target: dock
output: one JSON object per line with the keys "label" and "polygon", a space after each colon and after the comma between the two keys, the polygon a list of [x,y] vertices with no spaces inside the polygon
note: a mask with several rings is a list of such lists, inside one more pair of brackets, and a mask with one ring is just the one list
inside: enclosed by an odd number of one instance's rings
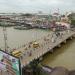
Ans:
{"label": "dock", "polygon": [[[60,32],[61,34],[61,36],[57,37],[53,36],[55,37],[52,37],[54,33],[55,32],[52,32],[46,36],[41,39],[38,39],[37,42],[39,43],[39,47],[37,48],[33,48],[31,44],[31,47],[29,47],[29,44],[28,44],[23,47],[19,49],[18,50],[22,52],[22,56],[20,58],[21,63],[22,65],[21,64],[22,67],[25,66],[35,59],[41,59],[44,57],[42,56],[49,52],[53,52],[55,50],[52,50],[56,47],[61,47],[61,43],[66,43],[67,38],[68,39],[72,39],[72,37],[75,37],[75,31],[69,30],[70,31],[67,30],[65,31]],[[53,43],[52,39],[56,39],[55,40]],[[28,48],[27,49],[27,50],[24,49]],[[31,56],[30,54],[31,52]]]}

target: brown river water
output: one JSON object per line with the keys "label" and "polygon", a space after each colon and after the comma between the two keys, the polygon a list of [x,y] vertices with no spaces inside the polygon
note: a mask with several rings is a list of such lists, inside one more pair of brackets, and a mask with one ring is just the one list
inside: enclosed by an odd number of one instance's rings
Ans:
{"label": "brown river water", "polygon": [[[8,27],[6,28],[7,34],[7,43],[9,47],[9,50],[15,48],[17,48],[23,46],[23,45],[28,43],[28,42],[37,40],[42,38],[48,34],[49,33],[51,32],[48,30],[47,31],[45,30],[34,29],[26,30],[19,30],[15,29],[12,27]],[[0,27],[0,48],[3,49],[4,49],[4,40],[3,29],[4,28]]]}
{"label": "brown river water", "polygon": [[59,48],[55,48],[54,51],[54,53],[53,54],[49,53],[45,55],[43,60],[42,63],[42,64],[47,65],[52,67],[61,66],[65,67],[71,70],[74,69],[75,69],[75,38],[71,39],[73,40],[67,40],[67,43],[65,44],[61,44],[63,45]]}
{"label": "brown river water", "polygon": [[[67,40],[67,43],[65,44],[61,44],[63,45],[59,48],[56,48],[54,49],[54,53],[53,54],[49,53],[45,55],[43,61],[41,63],[52,67],[59,66],[63,66],[69,69],[75,69],[75,38],[71,39],[73,40]],[[45,30],[34,29],[28,30],[19,30],[15,29],[12,27],[9,28],[7,28],[7,39],[8,39],[7,43],[10,48],[9,50],[10,50],[14,48],[18,48],[18,47],[23,45],[33,40],[39,39],[45,36],[51,32],[48,30],[47,31]],[[4,49],[4,42],[3,33],[3,29],[4,28],[0,27],[0,48]]]}

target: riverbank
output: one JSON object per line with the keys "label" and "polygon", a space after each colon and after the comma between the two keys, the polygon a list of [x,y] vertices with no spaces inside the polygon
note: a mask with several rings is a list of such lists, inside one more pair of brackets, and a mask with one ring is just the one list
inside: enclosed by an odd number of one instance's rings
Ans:
{"label": "riverbank", "polygon": [[53,67],[58,66],[62,66],[67,68],[71,70],[74,69],[75,69],[75,38],[71,40],[68,40],[66,44],[61,44],[63,45],[59,48],[55,48],[54,51],[54,53],[52,54],[49,53],[45,55],[43,61],[41,63],[48,66]]}

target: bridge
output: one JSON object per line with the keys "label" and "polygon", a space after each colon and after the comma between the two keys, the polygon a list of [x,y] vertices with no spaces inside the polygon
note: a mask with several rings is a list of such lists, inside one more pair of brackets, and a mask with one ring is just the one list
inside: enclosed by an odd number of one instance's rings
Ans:
{"label": "bridge", "polygon": [[20,58],[22,66],[22,67],[25,66],[35,59],[39,59],[37,58],[41,59],[43,56],[44,55],[49,52],[53,52],[53,49],[56,47],[60,47],[61,45],[61,43],[66,43],[67,38],[68,39],[72,39],[72,37],[75,37],[75,31],[69,30],[64,30],[66,31],[61,31],[60,34],[62,35],[57,36],[59,37],[55,36],[54,32],[49,32],[51,33],[46,36],[42,38],[44,39],[39,39],[35,41],[39,43],[39,47],[35,48],[33,48],[32,43],[33,42],[28,43],[28,44],[23,46],[23,47],[19,49],[17,50],[22,52],[22,54]]}

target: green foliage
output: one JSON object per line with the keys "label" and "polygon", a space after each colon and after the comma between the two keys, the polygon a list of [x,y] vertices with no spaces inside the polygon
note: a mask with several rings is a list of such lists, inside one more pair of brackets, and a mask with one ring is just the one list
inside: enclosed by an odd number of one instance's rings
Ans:
{"label": "green foliage", "polygon": [[69,20],[75,20],[75,13],[72,13],[68,15]]}
{"label": "green foliage", "polygon": [[72,19],[71,21],[71,25],[75,25],[75,20]]}
{"label": "green foliage", "polygon": [[28,17],[32,16],[32,14],[28,13],[24,14],[21,15],[23,16],[27,16]]}
{"label": "green foliage", "polygon": [[42,22],[40,20],[36,20],[37,24],[38,23]]}

